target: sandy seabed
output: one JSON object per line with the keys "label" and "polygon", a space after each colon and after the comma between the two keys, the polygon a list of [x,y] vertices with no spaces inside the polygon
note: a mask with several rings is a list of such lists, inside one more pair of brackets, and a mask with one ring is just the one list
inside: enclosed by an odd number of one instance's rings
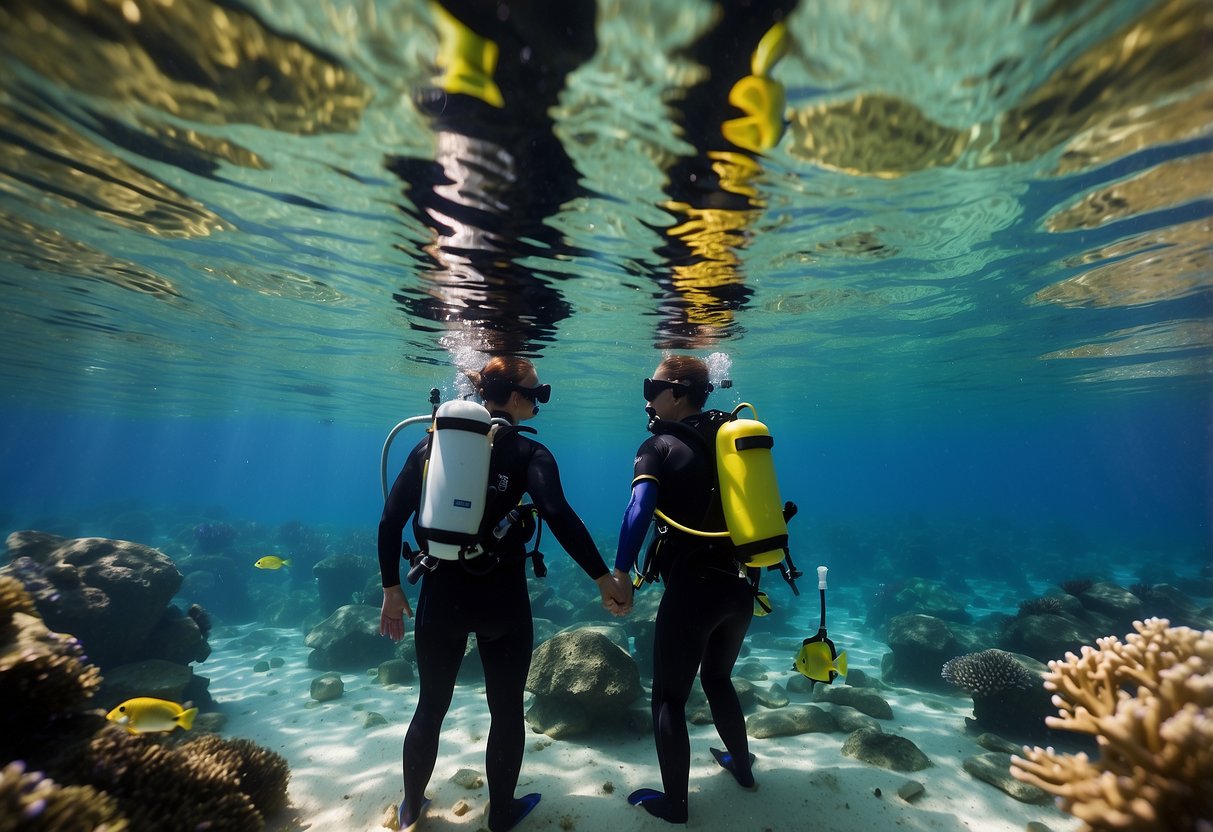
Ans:
{"label": "sandy seabed", "polygon": [[[880,722],[883,730],[910,738],[934,763],[922,772],[898,773],[842,756],[843,733],[751,740],[758,790],[743,791],[711,757],[709,746],[722,746],[712,726],[691,725],[690,828],[716,830],[859,832],[890,830],[945,832],[1021,832],[1034,820],[1057,832],[1078,829],[1079,823],[1051,805],[1025,805],[963,771],[962,760],[984,752],[962,729],[971,708],[969,698],[897,688],[881,691],[893,708],[894,720]],[[378,684],[373,673],[343,673],[344,695],[321,704],[310,698],[310,682],[322,673],[307,667],[307,649],[298,630],[268,630],[280,637],[277,645],[261,648],[240,647],[238,638],[259,627],[249,625],[212,638],[213,654],[196,672],[211,679],[210,691],[228,719],[223,734],[248,738],[284,756],[291,766],[290,806],[266,825],[271,832],[381,830],[386,811],[401,799],[401,747],[417,694],[416,682],[392,687]],[[626,803],[626,795],[640,787],[661,788],[651,732],[603,733],[556,742],[541,734],[529,733],[517,795],[538,791],[544,799],[516,829],[598,832],[669,829],[669,825]],[[489,720],[481,681],[458,685],[444,726],[438,762],[427,792],[432,800],[418,832],[472,832],[484,828],[487,787],[467,788],[449,781],[462,768],[484,773],[484,752]],[[741,663],[761,662],[768,670],[767,684],[788,681],[791,656],[755,648]],[[851,665],[878,676],[880,653],[847,644]],[[898,787],[911,779],[923,784],[926,791],[911,804],[897,796]],[[254,672],[256,661],[278,657],[284,664],[267,672]],[[838,631],[861,632],[860,621],[838,620]],[[370,711],[382,715],[388,723],[364,728]],[[634,706],[647,713],[647,701]],[[792,693],[793,702],[810,700]]]}

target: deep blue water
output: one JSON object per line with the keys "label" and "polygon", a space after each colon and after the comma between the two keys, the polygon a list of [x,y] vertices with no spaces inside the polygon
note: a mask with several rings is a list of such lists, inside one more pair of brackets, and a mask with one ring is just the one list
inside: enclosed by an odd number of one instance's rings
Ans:
{"label": "deep blue water", "polygon": [[[988,529],[985,545],[1015,558],[1015,546],[1031,541],[1030,558],[1048,555],[1049,541],[1063,530],[1082,539],[1089,564],[1098,563],[1101,551],[1139,551],[1141,559],[1181,558],[1193,569],[1209,554],[1211,442],[1206,400],[1167,403],[1144,400],[1073,413],[941,413],[936,419],[819,427],[809,418],[781,412],[767,417],[775,436],[781,491],[802,508],[791,528],[793,549],[805,561],[832,556],[821,529],[836,526],[891,532],[918,522],[932,528],[943,557],[965,555],[966,540],[954,527]],[[11,407],[3,446],[4,476],[0,489],[6,531],[40,524],[82,535],[123,535],[121,515],[135,509],[164,520],[240,519],[274,526],[288,522],[364,531],[370,541],[380,506],[378,471],[383,432],[294,419],[237,418],[221,421],[87,416]],[[632,452],[644,436],[643,415],[620,413],[611,430],[543,432],[543,413],[534,423],[559,459],[568,496],[602,546],[612,546],[628,496]],[[395,441],[389,467],[390,481],[417,435],[406,431]],[[915,566],[909,559],[900,565],[911,575]]]}

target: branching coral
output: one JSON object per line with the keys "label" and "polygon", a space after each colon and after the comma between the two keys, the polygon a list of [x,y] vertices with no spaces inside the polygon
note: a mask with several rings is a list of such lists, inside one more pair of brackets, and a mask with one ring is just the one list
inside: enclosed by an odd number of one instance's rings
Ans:
{"label": "branching coral", "polygon": [[37,772],[26,772],[23,763],[13,762],[0,771],[0,832],[62,832],[66,830],[90,830],[94,832],[122,832],[130,827],[119,812],[116,803],[108,797],[87,786],[61,786]]}
{"label": "branching coral", "polygon": [[1099,759],[1093,761],[1084,754],[1060,754],[1051,749],[1025,749],[1026,758],[1013,757],[1011,774],[1056,796],[1061,807],[1086,823],[1087,830],[1131,830],[1143,832],[1213,832],[1213,704],[1213,632],[1171,627],[1165,618],[1133,623],[1136,631],[1123,642],[1113,636],[1097,640],[1097,649],[1084,646],[1079,657],[1068,653],[1064,661],[1052,661],[1045,682],[1061,715],[1047,718],[1050,727],[1092,735],[1101,749]]}

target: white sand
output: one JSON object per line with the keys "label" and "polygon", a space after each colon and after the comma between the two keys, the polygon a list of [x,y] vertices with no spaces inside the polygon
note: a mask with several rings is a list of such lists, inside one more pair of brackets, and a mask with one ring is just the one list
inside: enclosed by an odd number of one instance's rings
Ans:
{"label": "white sand", "polygon": [[[713,727],[691,725],[690,827],[695,829],[832,831],[905,830],[1019,832],[1036,820],[1059,832],[1076,829],[1079,823],[1050,806],[1025,805],[962,771],[961,760],[985,751],[963,734],[963,718],[971,712],[968,698],[901,690],[882,692],[896,715],[881,728],[913,740],[935,765],[920,772],[900,773],[873,767],[842,755],[843,732],[751,741],[759,790],[742,791],[712,759],[708,748],[721,745]],[[346,691],[340,699],[321,704],[310,700],[310,682],[321,673],[308,668],[302,634],[276,629],[282,641],[273,647],[243,651],[229,638],[213,638],[214,653],[195,671],[211,679],[210,690],[228,719],[225,735],[247,737],[285,756],[291,765],[290,808],[270,823],[270,830],[379,830],[386,809],[401,797],[401,745],[416,699],[416,684],[385,688],[366,674],[342,673]],[[630,790],[661,787],[651,733],[558,740],[529,732],[517,796],[538,790],[544,799],[517,830],[569,830],[607,832],[672,828],[624,800]],[[487,788],[466,789],[448,781],[461,767],[483,773],[488,716],[481,683],[459,684],[444,726],[438,763],[427,793],[433,800],[419,830],[475,830],[483,828]],[[756,650],[740,664],[756,659],[768,667],[770,681],[787,681],[790,656]],[[838,642],[849,651],[851,665],[877,675],[883,644],[873,643],[868,651]],[[896,796],[897,788],[909,779],[924,783],[925,793],[911,805]],[[276,656],[286,664],[267,673],[253,673],[255,661]],[[389,724],[364,729],[365,714],[371,710],[385,716]],[[830,634],[862,631],[840,617]],[[471,808],[460,817],[452,810],[462,801]],[[793,693],[793,702],[809,700]]]}

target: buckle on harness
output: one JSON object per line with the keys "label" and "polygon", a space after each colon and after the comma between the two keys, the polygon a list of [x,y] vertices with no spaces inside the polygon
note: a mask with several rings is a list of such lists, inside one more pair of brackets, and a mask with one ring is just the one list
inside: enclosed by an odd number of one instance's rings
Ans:
{"label": "buckle on harness", "polygon": [[413,564],[407,574],[407,582],[411,585],[416,584],[422,574],[432,572],[436,569],[440,562],[438,558],[433,557],[425,553],[419,553],[413,557]]}

